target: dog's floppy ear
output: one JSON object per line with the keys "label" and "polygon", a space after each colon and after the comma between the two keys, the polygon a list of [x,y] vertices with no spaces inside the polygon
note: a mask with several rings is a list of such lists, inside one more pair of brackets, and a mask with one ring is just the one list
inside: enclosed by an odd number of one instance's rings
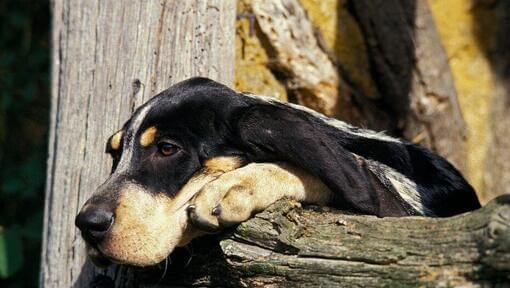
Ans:
{"label": "dog's floppy ear", "polygon": [[367,167],[364,159],[348,151],[342,145],[347,143],[352,136],[342,130],[327,124],[324,120],[309,113],[280,103],[258,103],[252,105],[243,112],[238,122],[238,132],[243,143],[251,151],[249,157],[254,161],[267,161],[284,160],[304,168],[321,179],[335,194],[335,202],[342,207],[355,210],[359,212],[381,216],[397,216],[410,215],[405,205],[394,196]]}

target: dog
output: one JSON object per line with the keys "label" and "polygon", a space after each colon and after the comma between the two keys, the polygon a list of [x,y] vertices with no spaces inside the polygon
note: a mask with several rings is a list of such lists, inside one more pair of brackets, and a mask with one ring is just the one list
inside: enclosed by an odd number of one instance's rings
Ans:
{"label": "dog", "polygon": [[479,208],[480,204],[473,189],[456,169],[444,159],[420,146],[379,133],[354,127],[300,106],[246,93],[238,93],[223,85],[207,78],[192,78],[177,84],[162,92],[137,109],[121,130],[108,139],[106,151],[113,157],[112,173],[84,205],[76,218],[76,224],[87,244],[89,257],[98,265],[105,266],[112,262],[137,266],[150,266],[164,260],[175,247],[185,245],[195,237],[240,223],[283,197],[289,197],[307,203],[332,206],[362,214],[376,215],[380,217],[418,215],[436,217],[447,217]]}

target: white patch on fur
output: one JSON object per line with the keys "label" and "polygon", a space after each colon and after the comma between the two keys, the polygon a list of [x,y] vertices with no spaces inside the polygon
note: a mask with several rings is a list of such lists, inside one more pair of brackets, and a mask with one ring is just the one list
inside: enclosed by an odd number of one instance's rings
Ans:
{"label": "white patch on fur", "polygon": [[141,109],[135,116],[132,120],[131,125],[129,129],[131,130],[125,134],[132,133],[132,137],[131,137],[130,141],[125,143],[123,151],[117,167],[113,175],[121,174],[129,169],[129,164],[133,156],[133,151],[135,144],[135,137],[136,133],[139,129],[150,109],[156,102],[152,102]]}
{"label": "white patch on fur", "polygon": [[[394,169],[386,165],[376,161],[366,159],[367,166],[378,177],[384,177],[384,179],[380,179],[383,183],[387,183],[388,181],[399,194],[399,196],[417,212],[420,214],[430,216],[436,215],[430,210],[423,205],[420,193],[419,194],[417,182],[416,183]],[[383,173],[378,173],[378,171],[383,171]]]}
{"label": "white patch on fur", "polygon": [[287,103],[281,102],[274,98],[266,96],[251,94],[243,94],[243,95],[264,101],[264,102],[272,104],[280,104],[288,106],[308,113],[321,120],[328,125],[339,129],[347,133],[362,137],[384,141],[389,142],[393,142],[400,143],[400,140],[384,134],[384,132],[378,132],[370,130],[358,128],[351,125],[345,122],[332,118],[330,118],[325,115],[306,107],[299,105],[291,103]]}

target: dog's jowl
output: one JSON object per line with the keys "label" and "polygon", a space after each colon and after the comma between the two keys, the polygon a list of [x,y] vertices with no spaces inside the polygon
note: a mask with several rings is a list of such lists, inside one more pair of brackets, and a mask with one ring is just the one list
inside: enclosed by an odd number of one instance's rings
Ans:
{"label": "dog's jowl", "polygon": [[170,87],[139,108],[123,127],[107,141],[107,149],[114,161],[111,175],[84,205],[75,221],[88,245],[90,258],[98,265],[106,265],[112,262],[141,266],[153,265],[165,259],[175,247],[187,244],[193,238],[245,220],[284,196],[319,205],[329,205],[359,213],[376,215],[380,217],[418,215],[437,217],[451,216],[480,207],[475,192],[454,167],[441,157],[419,146],[378,133],[353,127],[343,122],[329,118],[300,106],[282,103],[267,98],[239,93],[211,80],[203,78],[193,78]]}

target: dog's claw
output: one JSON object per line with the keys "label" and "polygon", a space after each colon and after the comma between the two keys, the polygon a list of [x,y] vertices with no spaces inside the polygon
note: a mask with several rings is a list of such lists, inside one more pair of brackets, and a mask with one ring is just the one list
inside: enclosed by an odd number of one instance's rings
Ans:
{"label": "dog's claw", "polygon": [[220,205],[216,205],[218,206],[214,207],[211,213],[213,214],[211,215],[218,216],[221,214],[221,207]]}
{"label": "dog's claw", "polygon": [[186,210],[189,218],[190,214],[190,213],[194,213],[196,209],[196,206],[193,204],[189,205],[186,209]]}
{"label": "dog's claw", "polygon": [[205,232],[210,233],[216,233],[220,231],[221,230],[219,226],[209,222],[206,220],[201,218],[196,212],[196,206],[192,204],[193,205],[189,205],[186,209],[189,220],[194,227]]}

